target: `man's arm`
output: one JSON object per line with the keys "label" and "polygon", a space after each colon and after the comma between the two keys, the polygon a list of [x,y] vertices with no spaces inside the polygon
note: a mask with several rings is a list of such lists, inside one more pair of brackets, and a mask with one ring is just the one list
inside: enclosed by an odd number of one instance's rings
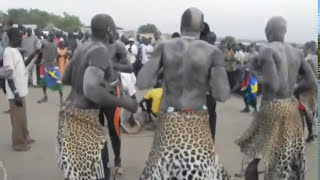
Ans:
{"label": "man's arm", "polygon": [[259,55],[259,57],[260,65],[262,73],[263,83],[264,89],[265,89],[270,93],[275,93],[279,90],[280,86],[280,82],[277,71],[275,61],[277,61],[277,57],[276,56],[273,52],[273,50],[269,48],[265,48],[264,51],[263,49]]}
{"label": "man's arm", "polygon": [[254,76],[258,81],[261,84],[263,84],[263,77],[261,75],[261,69],[259,63],[259,56],[258,54],[248,58],[249,72],[254,75]]}
{"label": "man's arm", "polygon": [[68,61],[66,66],[65,71],[62,77],[62,80],[63,84],[67,85],[71,85],[72,77],[73,65],[78,57],[79,51],[80,50],[75,50],[73,57]]}
{"label": "man's arm", "polygon": [[13,70],[8,67],[10,66],[4,66],[0,67],[0,79],[7,79],[11,78],[12,74],[13,74]]}
{"label": "man's arm", "polygon": [[67,64],[65,70],[64,75],[63,73],[62,80],[63,84],[67,85],[71,85],[72,77],[72,75],[74,60],[70,60]]}
{"label": "man's arm", "polygon": [[313,88],[317,87],[317,79],[308,63],[304,60],[303,55],[304,54],[300,53],[301,61],[299,70],[299,74],[301,78],[301,80],[295,89],[294,92],[295,95],[298,95],[305,91],[309,90]]}
{"label": "man's arm", "polygon": [[104,84],[104,80],[105,72],[109,71],[113,68],[110,63],[111,59],[108,55],[108,51],[104,48],[100,48],[93,51],[89,56],[90,60],[89,61],[89,66],[86,70],[84,76],[84,95],[89,99],[95,103],[103,107],[122,107],[132,112],[137,112],[137,102],[131,98],[127,98],[123,97],[119,98],[109,93],[101,84]]}
{"label": "man's arm", "polygon": [[144,98],[143,97],[139,103],[139,105],[142,110],[142,111],[146,111],[145,107],[144,106],[144,102],[146,102],[146,99]]}
{"label": "man's arm", "polygon": [[209,81],[211,89],[211,93],[214,99],[216,99],[218,101],[222,102],[226,101],[230,93],[230,88],[226,71],[224,65],[224,57],[220,50],[217,49],[213,51],[212,58],[212,66],[210,74],[210,81]]}
{"label": "man's arm", "polygon": [[118,62],[114,63],[113,66],[114,70],[116,70],[122,72],[129,73],[133,72],[133,69],[127,55],[127,52],[126,47],[119,43],[117,43],[115,44],[116,48],[116,54]]}
{"label": "man's arm", "polygon": [[[7,79],[9,87],[13,93],[14,95],[16,105],[20,107],[22,106],[22,101],[17,89],[16,88],[13,76],[8,76]],[[13,72],[14,66],[13,61],[13,57],[10,53],[6,52],[5,51],[3,58],[3,66],[6,67]]]}
{"label": "man's arm", "polygon": [[157,76],[159,71],[162,66],[162,61],[163,45],[165,44],[161,43],[156,47],[149,61],[143,66],[138,75],[136,86],[141,90],[144,89],[151,88],[153,85],[154,80],[156,80]]}

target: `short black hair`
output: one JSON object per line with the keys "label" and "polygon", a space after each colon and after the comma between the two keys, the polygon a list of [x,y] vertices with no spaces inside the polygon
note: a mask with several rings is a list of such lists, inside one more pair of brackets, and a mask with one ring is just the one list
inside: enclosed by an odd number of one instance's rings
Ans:
{"label": "short black hair", "polygon": [[203,37],[209,34],[210,32],[210,27],[205,21],[204,23],[204,27],[202,31],[201,32],[200,37]]}
{"label": "short black hair", "polygon": [[10,45],[10,46],[16,48],[14,47],[19,47],[21,43],[21,38],[23,37],[21,37],[19,29],[17,28],[12,27],[12,28],[9,29],[7,33],[9,39]]}
{"label": "short black hair", "polygon": [[182,36],[178,33],[178,32],[174,32],[171,37],[172,38],[178,38]]}

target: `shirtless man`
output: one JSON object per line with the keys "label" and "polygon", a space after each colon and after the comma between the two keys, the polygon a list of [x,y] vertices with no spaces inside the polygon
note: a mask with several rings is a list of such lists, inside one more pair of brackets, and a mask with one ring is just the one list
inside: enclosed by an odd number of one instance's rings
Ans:
{"label": "shirtless man", "polygon": [[[300,101],[299,109],[301,114],[302,119],[305,120],[307,126],[308,132],[308,137],[306,140],[307,143],[314,141],[316,136],[316,123],[314,120],[317,114],[318,98],[317,87],[312,90],[301,94],[296,94],[296,95]],[[309,42],[305,43],[304,48],[305,57],[305,61],[309,64],[312,69],[315,76],[315,78],[317,78],[318,70],[318,57],[317,53],[318,47],[317,49],[317,44],[314,40]],[[299,77],[298,82],[302,80]]]}
{"label": "shirtless man", "polygon": [[309,64],[312,68],[313,72],[316,77],[318,76],[318,65],[317,67],[318,61],[318,57],[317,53],[318,49],[317,44],[315,41],[310,41],[305,44],[305,55],[306,55],[305,59]]}
{"label": "shirtless man", "polygon": [[[132,112],[136,112],[138,103],[130,98],[118,97],[111,94],[112,87],[105,83],[105,79],[109,82],[113,69],[111,61],[112,55],[106,44],[114,42],[116,34],[115,25],[111,16],[104,14],[99,14],[94,17],[91,22],[92,35],[92,39],[84,44],[77,50],[67,66],[62,80],[64,84],[68,84],[72,86],[71,92],[67,100],[66,106],[60,113],[58,132],[58,137],[59,163],[65,174],[65,178],[76,179],[109,179],[108,154],[107,145],[104,131],[99,121],[99,107],[107,108],[122,107]],[[82,162],[88,162],[83,166]]]}
{"label": "shirtless man", "polygon": [[[122,91],[120,77],[120,72],[129,73],[133,71],[130,63],[127,57],[127,51],[125,45],[126,37],[123,35],[119,41],[113,42],[106,42],[106,45],[111,55],[111,61],[113,69],[108,80],[112,86],[112,95],[120,97]],[[105,108],[101,107],[99,115],[99,120],[101,125],[105,126],[105,116],[108,122],[109,135],[111,140],[113,150],[115,155],[114,164],[119,174],[123,173],[121,166],[121,160],[120,156],[121,152],[121,148],[120,125],[120,115],[121,107],[113,107]]]}
{"label": "shirtless man", "polygon": [[[211,161],[218,157],[215,153],[213,142],[209,126],[209,119],[206,104],[206,93],[209,89],[212,95],[217,101],[224,102],[229,95],[230,89],[224,65],[223,55],[218,48],[199,39],[203,26],[203,14],[199,9],[193,8],[189,8],[183,13],[181,21],[181,38],[177,38],[170,40],[160,42],[156,47],[150,61],[147,62],[141,70],[138,76],[137,85],[138,89],[146,89],[153,86],[159,72],[162,67],[164,73],[163,88],[163,95],[159,115],[159,128],[155,135],[153,146],[149,156],[147,164],[140,178],[144,180],[149,179],[191,179],[211,179],[216,179],[218,174],[220,174],[219,179],[225,179],[218,160]],[[203,158],[194,159],[198,155]],[[207,161],[210,165],[206,164],[202,163]],[[194,167],[194,169],[187,168]]]}
{"label": "shirtless man", "polygon": [[[298,110],[298,102],[293,98],[295,94],[299,94],[317,86],[316,80],[310,67],[304,59],[303,52],[293,47],[288,43],[284,42],[285,36],[287,29],[287,24],[285,19],[281,17],[273,17],[268,22],[265,31],[268,42],[260,52],[258,61],[262,76],[262,102],[260,111],[255,118],[249,128],[236,142],[240,147],[242,152],[247,156],[248,163],[251,170],[246,169],[246,179],[258,179],[258,176],[254,177],[250,176],[251,172],[257,174],[257,166],[253,167],[250,163],[258,164],[257,159],[263,157],[268,170],[265,174],[265,180],[275,180],[283,178],[293,178],[304,179],[304,148],[302,122]],[[295,87],[296,82],[298,75],[301,77],[302,81]],[[288,143],[293,145],[287,148]]]}

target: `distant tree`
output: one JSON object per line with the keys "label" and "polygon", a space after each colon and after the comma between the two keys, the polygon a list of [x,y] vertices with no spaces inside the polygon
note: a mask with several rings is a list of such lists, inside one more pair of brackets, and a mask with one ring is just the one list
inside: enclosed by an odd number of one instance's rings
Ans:
{"label": "distant tree", "polygon": [[0,21],[3,16],[4,19],[9,17],[13,20],[15,24],[35,24],[41,29],[47,26],[47,25],[52,24],[56,26],[56,27],[65,31],[75,31],[79,30],[79,28],[83,26],[82,22],[80,21],[79,17],[72,15],[69,14],[65,12],[62,16],[57,15],[36,9],[32,9],[28,10],[24,9],[10,9],[6,12],[8,12],[8,17],[5,16],[5,13],[0,12]]}
{"label": "distant tree", "polygon": [[154,33],[158,32],[158,31],[157,27],[153,24],[144,24],[146,25],[141,25],[138,29],[138,33]]}
{"label": "distant tree", "polygon": [[0,11],[0,23],[4,23],[4,21],[8,19],[8,14],[2,11]]}
{"label": "distant tree", "polygon": [[235,38],[231,36],[227,36],[222,40],[226,43],[224,44],[235,44],[236,42]]}

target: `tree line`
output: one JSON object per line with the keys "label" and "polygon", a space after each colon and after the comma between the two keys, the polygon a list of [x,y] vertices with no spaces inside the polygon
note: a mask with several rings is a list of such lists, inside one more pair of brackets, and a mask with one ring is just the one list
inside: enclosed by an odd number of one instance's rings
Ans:
{"label": "tree line", "polygon": [[46,27],[47,25],[52,24],[56,27],[65,31],[78,31],[83,25],[83,24],[77,16],[69,14],[65,12],[64,11],[63,16],[58,15],[37,9],[31,9],[29,10],[21,8],[19,9],[10,9],[6,12],[2,11],[0,11],[0,22],[4,22],[9,19],[13,20],[14,24],[36,24],[38,28],[42,29]]}

